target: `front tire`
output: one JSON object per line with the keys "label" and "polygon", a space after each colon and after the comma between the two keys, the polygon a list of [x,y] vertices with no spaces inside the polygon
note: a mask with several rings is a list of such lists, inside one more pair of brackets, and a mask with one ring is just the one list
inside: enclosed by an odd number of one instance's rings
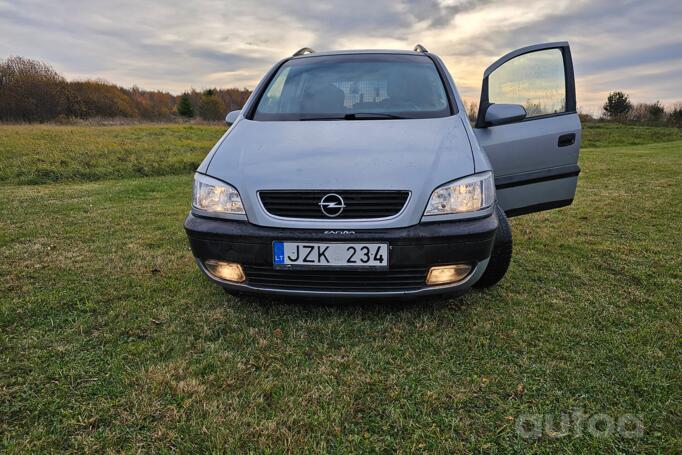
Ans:
{"label": "front tire", "polygon": [[479,280],[474,285],[475,288],[489,288],[501,281],[508,269],[511,261],[512,253],[512,232],[506,216],[503,210],[497,205],[496,212],[498,216],[499,224],[494,243],[493,250],[487,268]]}

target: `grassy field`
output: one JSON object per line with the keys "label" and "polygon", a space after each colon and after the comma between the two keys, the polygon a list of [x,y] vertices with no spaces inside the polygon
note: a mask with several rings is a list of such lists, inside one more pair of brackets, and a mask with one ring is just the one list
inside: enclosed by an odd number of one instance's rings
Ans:
{"label": "grassy field", "polygon": [[[0,126],[0,452],[78,451],[150,452],[257,451],[321,451],[566,452],[682,452],[682,229],[682,137],[678,130],[649,130],[597,125],[585,130],[587,148],[581,154],[582,175],[573,207],[512,219],[516,251],[508,276],[495,288],[452,299],[405,302],[339,304],[230,298],[202,277],[194,264],[182,227],[191,191],[191,170],[223,131],[220,127],[144,126],[99,128]],[[578,409],[589,415],[635,416],[645,428],[641,437],[627,438],[615,431],[605,438],[572,429],[564,438],[543,429],[540,439],[521,437],[515,426],[523,415],[546,416],[558,431],[560,416]],[[670,142],[641,145],[661,136]]]}
{"label": "grassy field", "polygon": [[216,141],[226,131],[223,125],[186,125],[170,124],[166,125],[140,124],[136,125],[98,127],[84,126],[24,125],[0,126],[0,183],[36,184],[54,182],[89,181],[137,176],[187,175],[195,169]]}

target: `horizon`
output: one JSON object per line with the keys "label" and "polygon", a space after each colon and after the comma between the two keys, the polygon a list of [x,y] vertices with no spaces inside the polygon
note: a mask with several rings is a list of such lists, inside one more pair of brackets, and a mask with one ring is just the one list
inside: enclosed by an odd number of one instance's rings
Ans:
{"label": "horizon", "polygon": [[644,2],[604,2],[533,0],[520,5],[508,0],[416,0],[364,2],[353,0],[342,5],[313,3],[290,5],[281,0],[263,0],[257,8],[242,0],[225,4],[204,0],[188,5],[178,2],[169,7],[164,4],[140,5],[126,0],[116,5],[103,2],[82,3],[67,0],[56,6],[43,0],[15,1],[0,0],[0,26],[10,38],[0,39],[0,60],[14,55],[46,62],[68,80],[103,80],[122,87],[164,91],[176,95],[194,89],[231,88],[252,90],[271,65],[305,45],[320,51],[343,49],[410,49],[418,42],[442,58],[455,80],[460,93],[467,103],[478,102],[481,74],[488,65],[510,50],[537,42],[570,41],[576,74],[579,110],[597,116],[609,92],[624,91],[634,103],[660,102],[668,108],[682,101],[682,34],[677,31],[682,4],[671,0]]}

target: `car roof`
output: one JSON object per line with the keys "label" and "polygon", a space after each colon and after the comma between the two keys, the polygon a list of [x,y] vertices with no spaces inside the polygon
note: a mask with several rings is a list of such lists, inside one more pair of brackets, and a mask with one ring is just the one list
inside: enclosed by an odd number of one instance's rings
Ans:
{"label": "car roof", "polygon": [[308,53],[301,55],[291,57],[292,59],[311,58],[321,56],[342,55],[365,54],[399,54],[406,55],[425,56],[425,53],[416,51],[406,50],[373,49],[361,49],[359,50],[342,50]]}

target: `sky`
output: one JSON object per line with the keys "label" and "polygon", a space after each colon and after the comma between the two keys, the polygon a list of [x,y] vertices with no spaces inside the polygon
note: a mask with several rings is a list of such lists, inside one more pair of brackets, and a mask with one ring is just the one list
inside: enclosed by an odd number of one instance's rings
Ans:
{"label": "sky", "polygon": [[660,101],[668,106],[682,101],[682,0],[344,0],[340,1],[266,0],[164,0],[105,1],[43,0],[0,0],[0,60],[13,55],[37,59],[50,64],[68,79],[104,79],[115,84],[180,93],[190,88],[227,87],[252,88],[272,64],[305,45],[320,51],[342,49],[411,49],[417,42],[443,58],[465,100],[474,101],[479,97],[482,72],[488,65],[510,50],[532,44],[553,41],[570,41],[576,74],[578,105],[585,113],[597,113],[610,91],[622,90],[635,102]]}

